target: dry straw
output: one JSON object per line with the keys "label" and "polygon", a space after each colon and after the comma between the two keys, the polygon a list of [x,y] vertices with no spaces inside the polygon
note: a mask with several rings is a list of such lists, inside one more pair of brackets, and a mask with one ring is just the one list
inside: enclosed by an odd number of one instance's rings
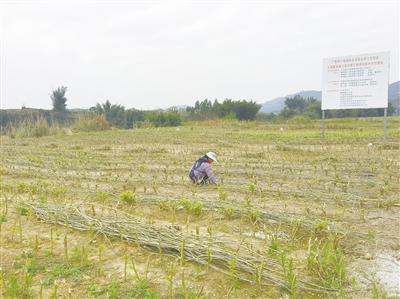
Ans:
{"label": "dry straw", "polygon": [[[256,269],[255,265],[263,264],[261,271],[262,285],[278,286],[289,290],[284,279],[284,274],[279,263],[275,260],[259,253],[245,243],[227,239],[215,238],[187,233],[170,228],[157,226],[143,223],[128,214],[118,210],[98,205],[94,209],[92,204],[84,204],[67,207],[54,204],[27,204],[37,218],[47,222],[65,226],[82,231],[91,231],[97,235],[103,235],[106,239],[111,238],[119,239],[129,243],[134,244],[147,251],[182,257],[187,261],[209,266],[228,275],[233,256],[236,270],[235,277],[241,280],[250,282],[251,276],[255,276]],[[298,278],[296,282],[298,289],[315,292],[331,292],[337,290],[331,289],[325,289],[310,280]],[[209,252],[211,252],[211,262],[210,259]]]}

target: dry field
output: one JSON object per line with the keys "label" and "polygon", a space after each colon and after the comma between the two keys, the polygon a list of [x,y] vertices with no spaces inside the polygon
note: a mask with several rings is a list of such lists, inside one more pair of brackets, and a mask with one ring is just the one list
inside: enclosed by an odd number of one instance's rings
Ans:
{"label": "dry field", "polygon": [[[223,123],[191,124],[178,128],[156,128],[88,133],[73,133],[69,135],[37,138],[1,138],[1,187],[0,191],[1,271],[1,298],[399,298],[399,262],[400,258],[399,213],[399,118],[388,118],[387,139],[383,142],[383,119],[326,120],[325,141],[321,144],[321,122],[283,125],[284,132],[279,131],[280,126],[256,123]],[[188,172],[194,161],[209,151],[216,151],[219,162],[211,164],[219,184],[198,187],[189,183]]]}

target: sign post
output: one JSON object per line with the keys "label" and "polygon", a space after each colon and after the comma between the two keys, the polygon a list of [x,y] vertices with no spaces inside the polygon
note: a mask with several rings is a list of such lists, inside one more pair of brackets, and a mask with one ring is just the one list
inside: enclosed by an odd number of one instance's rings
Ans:
{"label": "sign post", "polygon": [[[323,66],[322,102],[321,107],[324,119],[324,110],[385,108],[384,125],[384,141],[386,138],[386,118],[388,103],[388,93],[390,60],[390,52],[383,52],[379,53],[365,54],[323,59]],[[323,129],[322,135],[325,133]]]}

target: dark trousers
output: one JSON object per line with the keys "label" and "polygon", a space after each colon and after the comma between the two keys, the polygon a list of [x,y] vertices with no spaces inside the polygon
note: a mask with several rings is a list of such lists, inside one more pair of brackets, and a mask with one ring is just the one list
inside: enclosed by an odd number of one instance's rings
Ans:
{"label": "dark trousers", "polygon": [[194,175],[193,171],[191,171],[189,175],[190,178],[193,184],[202,185],[206,184],[208,182],[208,178],[207,174],[202,178],[201,179],[197,179]]}

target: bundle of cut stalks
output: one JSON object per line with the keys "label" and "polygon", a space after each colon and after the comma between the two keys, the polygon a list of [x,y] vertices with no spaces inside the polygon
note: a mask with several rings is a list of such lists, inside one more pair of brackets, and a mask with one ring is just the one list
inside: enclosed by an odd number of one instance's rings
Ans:
{"label": "bundle of cut stalks", "polygon": [[[296,218],[292,215],[287,215],[283,213],[278,213],[264,210],[261,207],[258,211],[257,223],[261,225],[274,225],[278,224],[284,227],[290,227],[293,225],[298,225],[298,229],[304,231],[306,235],[314,230],[316,225],[316,220],[307,219],[303,216],[300,218]],[[232,213],[230,217],[233,219],[246,217],[248,215],[252,212],[252,207],[244,207],[223,201],[209,200],[201,200],[202,204],[202,211],[214,211],[223,213],[224,210],[228,207],[232,208]],[[166,198],[161,196],[147,195],[148,196],[141,195],[138,199],[137,204],[156,205],[163,201],[171,203],[175,202],[179,203],[181,199],[171,198]],[[345,235],[352,234],[358,237],[363,237],[362,235],[351,232],[347,229],[344,229],[340,223],[331,221],[329,223],[329,229],[319,229],[319,233],[323,235],[327,235],[330,233],[336,233],[345,237]]]}
{"label": "bundle of cut stalks", "polygon": [[[281,267],[276,261],[259,253],[243,242],[227,239],[220,239],[187,233],[166,227],[160,227],[144,223],[128,214],[122,211],[98,205],[88,204],[67,207],[54,204],[26,204],[36,217],[43,221],[65,226],[82,231],[89,231],[103,235],[107,238],[112,238],[134,244],[147,251],[180,257],[182,261],[193,262],[208,266],[232,276],[232,262],[234,262],[234,276],[241,280],[251,282],[251,277],[258,273],[262,285],[277,286],[290,290]],[[306,291],[317,292],[331,292],[336,290],[330,289],[325,289],[308,279],[296,278],[296,288]]]}

